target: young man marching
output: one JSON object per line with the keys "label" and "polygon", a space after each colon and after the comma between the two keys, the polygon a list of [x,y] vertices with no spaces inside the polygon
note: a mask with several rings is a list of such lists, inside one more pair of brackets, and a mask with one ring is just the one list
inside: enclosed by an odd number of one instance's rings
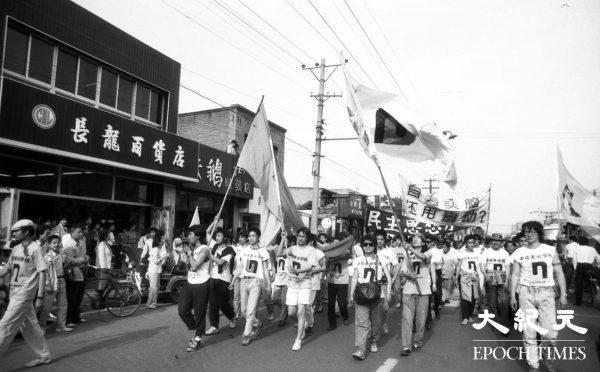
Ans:
{"label": "young man marching", "polygon": [[334,330],[337,326],[336,315],[335,310],[336,298],[342,320],[344,325],[349,325],[348,300],[349,276],[348,261],[351,256],[350,252],[346,252],[337,257],[329,258],[327,264],[327,274],[328,300],[328,330]]}
{"label": "young man marching", "polygon": [[[386,243],[387,233],[383,230],[376,230],[375,235],[377,246],[377,254],[381,262],[386,262],[388,272],[392,273],[395,272],[396,267],[398,264],[396,251],[392,248],[387,246]],[[389,299],[384,297],[380,302],[381,318],[381,328],[384,334],[388,334],[389,332],[387,321],[389,310]],[[388,283],[385,276],[382,279],[382,292],[387,292],[387,288],[389,285],[391,293],[392,282]]]}
{"label": "young man marching", "polygon": [[191,352],[198,350],[201,345],[201,338],[205,332],[206,313],[209,297],[210,261],[210,249],[205,243],[206,229],[198,225],[190,227],[188,235],[189,243],[192,250],[186,246],[184,251],[190,264],[190,268],[188,272],[187,285],[184,289],[178,304],[178,311],[179,315],[190,331],[194,329],[194,334],[188,345],[186,351]]}
{"label": "young man marching", "polygon": [[495,233],[492,236],[492,244],[491,249],[486,249],[482,255],[482,261],[485,271],[485,289],[488,302],[491,312],[495,314],[500,324],[508,326],[508,312],[507,289],[506,285],[507,281],[507,275],[510,271],[509,255],[507,251],[503,249],[501,243],[503,240],[501,234]]}
{"label": "young man marching", "polygon": [[24,219],[17,222],[11,228],[13,238],[18,244],[13,247],[11,255],[5,267],[0,270],[0,279],[9,273],[11,274],[10,285],[10,300],[5,313],[0,322],[0,359],[8,349],[15,335],[20,330],[26,342],[36,355],[36,359],[26,364],[25,367],[34,367],[41,364],[47,364],[52,361],[49,349],[42,330],[39,325],[36,313],[43,305],[47,266],[44,260],[41,247],[35,241],[35,224],[30,220]]}
{"label": "young man marching", "polygon": [[288,305],[288,314],[291,316],[297,315],[298,322],[297,335],[292,348],[293,352],[301,349],[301,340],[305,325],[305,311],[310,302],[312,283],[311,279],[315,268],[319,265],[315,248],[307,244],[310,239],[310,231],[304,227],[298,230],[297,237],[297,244],[289,248],[288,255],[288,289],[286,301],[286,305]]}
{"label": "young man marching", "polygon": [[475,248],[476,235],[467,235],[465,238],[465,246],[459,250],[457,258],[458,261],[456,266],[455,279],[459,286],[461,300],[460,300],[462,324],[466,325],[473,322],[472,318],[475,307],[476,301],[479,297],[479,274],[483,275],[481,264],[481,255]]}
{"label": "young man marching", "polygon": [[[232,281],[234,283],[237,278],[241,278],[240,285],[241,307],[242,314],[246,317],[246,321],[244,331],[242,337],[242,345],[245,346],[249,345],[251,340],[257,336],[262,329],[263,323],[256,316],[256,311],[259,300],[264,287],[270,287],[270,281],[268,268],[269,254],[266,249],[259,247],[259,241],[261,233],[258,228],[250,228],[248,234],[249,244],[240,254],[239,268],[237,268]],[[228,288],[233,290],[233,284]]]}
{"label": "young man marching", "polygon": [[209,287],[209,314],[210,328],[205,332],[208,336],[219,332],[219,313],[220,311],[226,316],[229,321],[230,328],[235,328],[236,324],[234,310],[230,302],[230,292],[229,287],[231,283],[235,256],[235,252],[231,246],[227,245],[225,238],[225,231],[220,227],[215,230],[215,244],[211,251],[211,277]]}
{"label": "young man marching", "polygon": [[[563,307],[567,306],[566,291],[566,284],[558,254],[555,248],[540,242],[544,235],[543,225],[536,221],[530,221],[522,224],[522,231],[527,241],[527,246],[518,248],[512,255],[512,269],[510,285],[511,289],[511,296],[510,303],[515,312],[518,308],[525,313],[531,309],[538,312],[539,316],[537,322],[541,328],[547,330],[546,335],[541,335],[542,341],[541,346],[554,346],[558,331],[554,329],[556,316],[554,283],[554,277],[556,276],[560,290],[559,304]],[[539,371],[539,364],[538,347],[536,337],[536,330],[526,326],[523,330],[524,345],[527,349],[527,362],[532,371]],[[548,370],[554,370],[553,366],[548,359],[547,364]],[[516,297],[517,292],[519,297],[518,304]]]}
{"label": "young man marching", "polygon": [[288,271],[287,266],[288,246],[289,244],[286,230],[282,228],[280,242],[275,253],[276,257],[276,271],[272,287],[272,298],[275,304],[279,304],[281,308],[281,312],[278,318],[278,326],[281,327],[285,326],[286,320],[288,316],[287,307],[285,303],[287,292],[287,281]]}

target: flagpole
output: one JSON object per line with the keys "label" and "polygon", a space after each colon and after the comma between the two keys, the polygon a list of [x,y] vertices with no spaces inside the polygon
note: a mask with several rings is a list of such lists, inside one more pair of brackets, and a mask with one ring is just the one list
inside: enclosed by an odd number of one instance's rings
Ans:
{"label": "flagpole", "polygon": [[[409,273],[414,274],[413,265],[409,263],[410,259],[409,252],[405,245],[406,241],[402,230],[402,226],[401,221],[398,217],[395,210],[393,201],[392,201],[388,186],[379,163],[375,158],[374,160],[382,180],[386,193],[388,199],[390,203],[393,215],[398,224],[399,228],[400,239],[403,244],[406,256],[406,260],[407,266]],[[418,293],[420,296],[422,293],[418,281],[413,279],[415,285]]]}
{"label": "flagpole", "polygon": [[488,208],[489,212],[487,217],[488,217],[486,225],[485,234],[485,235],[483,238],[485,243],[485,239],[487,239],[490,218],[489,214],[491,213],[491,183],[490,183],[488,191],[489,195],[488,196]]}

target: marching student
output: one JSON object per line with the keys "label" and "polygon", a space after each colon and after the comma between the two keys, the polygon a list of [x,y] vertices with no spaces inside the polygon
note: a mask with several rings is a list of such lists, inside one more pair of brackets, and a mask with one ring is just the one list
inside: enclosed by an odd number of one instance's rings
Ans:
{"label": "marching student", "polygon": [[272,287],[272,297],[274,304],[279,304],[281,307],[281,313],[277,319],[279,328],[285,326],[288,315],[287,306],[285,303],[286,300],[288,275],[287,261],[289,245],[287,231],[282,229],[280,237],[280,241],[275,253],[276,257],[276,271]]}
{"label": "marching student", "polygon": [[319,303],[319,295],[321,295],[321,279],[326,267],[326,258],[323,252],[319,249],[315,249],[317,265],[312,271],[311,284],[311,291],[308,305],[305,312],[306,322],[305,329],[305,333],[303,333],[301,338],[311,335],[314,331],[314,313],[318,303]]}
{"label": "marching student", "polygon": [[220,227],[215,230],[215,244],[211,251],[211,278],[209,281],[209,314],[210,328],[206,331],[206,335],[211,335],[219,332],[219,313],[220,311],[226,316],[229,321],[230,328],[235,328],[236,324],[234,310],[230,302],[230,292],[229,288],[232,279],[233,265],[235,258],[235,252],[231,246],[227,245],[225,238],[225,231]]}
{"label": "marching student", "polygon": [[454,247],[454,241],[446,239],[442,241],[443,250],[442,259],[442,301],[445,303],[449,303],[449,299],[452,293],[454,285],[454,274],[456,269],[458,252]]}
{"label": "marching student", "polygon": [[0,271],[0,278],[10,273],[10,300],[4,315],[0,321],[0,358],[4,355],[16,334],[20,331],[29,347],[33,350],[37,358],[26,364],[25,367],[31,367],[52,362],[51,355],[42,330],[39,325],[36,313],[43,305],[47,266],[44,260],[41,247],[35,241],[35,224],[30,220],[24,219],[16,222],[11,228],[14,241],[19,244],[14,246],[7,263]]}
{"label": "marching student", "polygon": [[[387,297],[389,299],[391,292],[391,287],[387,286],[385,292],[381,290],[381,280],[385,276],[388,283],[392,282],[390,274],[388,270],[388,262],[384,261],[377,256],[376,242],[374,237],[368,235],[363,237],[360,244],[364,254],[352,260],[354,269],[350,289],[350,301],[355,303],[355,344],[356,350],[352,357],[358,360],[364,360],[366,356],[367,347],[370,343],[370,352],[377,352],[378,348],[377,344],[380,334],[380,306],[381,298]],[[380,288],[380,296],[376,297],[366,297],[367,293],[361,290],[370,288]]]}
{"label": "marching student", "polygon": [[492,244],[491,248],[484,251],[481,257],[485,272],[485,288],[487,299],[491,312],[495,314],[500,324],[508,326],[508,303],[506,286],[507,276],[510,271],[509,253],[503,249],[501,243],[503,239],[502,235],[498,233],[492,233]]}
{"label": "marching student", "polygon": [[[436,273],[434,267],[431,263],[431,259],[432,255],[431,251],[422,252],[424,245],[424,238],[421,234],[417,234],[409,239],[405,247],[409,250],[409,255],[405,260],[400,274],[409,279],[404,283],[403,294],[402,321],[402,345],[401,356],[409,356],[411,352],[423,348],[423,336],[427,319],[431,294],[436,291]],[[416,328],[414,335],[412,334],[413,326],[413,321]]]}
{"label": "marching student", "polygon": [[[386,246],[387,234],[384,230],[377,230],[375,233],[375,237],[377,245],[377,255],[382,262],[386,262],[388,271],[393,274],[398,264],[396,251],[393,248]],[[389,310],[389,298],[384,297],[380,302],[381,318],[381,328],[384,334],[388,334],[389,332],[387,321]],[[387,281],[387,277],[383,276],[382,279],[382,291],[387,293],[387,287],[390,287],[390,293],[393,281]]]}
{"label": "marching student", "polygon": [[[257,228],[250,228],[248,234],[249,245],[241,251],[240,255],[239,266],[236,270],[232,282],[234,282],[238,277],[241,278],[240,285],[241,309],[242,313],[246,318],[245,327],[242,336],[242,345],[246,346],[250,344],[251,340],[258,336],[263,326],[263,322],[256,318],[256,310],[264,287],[269,288],[271,284],[269,274],[268,263],[270,259],[269,253],[266,249],[259,246],[259,242],[261,231]],[[229,289],[233,290],[233,284],[230,284]]]}
{"label": "marching student", "polygon": [[458,251],[457,262],[455,273],[455,282],[458,283],[461,296],[461,310],[462,324],[466,325],[473,322],[473,314],[476,302],[479,297],[479,274],[483,275],[483,271],[481,267],[481,256],[478,250],[475,249],[477,235],[467,235],[465,238],[465,246]]}
{"label": "marching student", "polygon": [[[327,263],[327,270],[326,274],[327,278],[328,300],[328,330],[332,330],[337,327],[336,314],[335,310],[336,298],[342,321],[344,325],[349,325],[348,301],[349,273],[348,266],[348,262],[351,255],[349,251],[337,257],[328,258]],[[343,239],[340,237],[334,240],[334,243]]]}
{"label": "marching student", "polygon": [[[527,241],[527,246],[518,248],[512,255],[512,267],[510,287],[510,304],[514,311],[520,310],[526,312],[530,309],[535,309],[539,313],[537,324],[548,332],[541,336],[542,343],[539,347],[554,346],[558,331],[554,327],[556,323],[556,310],[554,285],[556,276],[560,290],[559,302],[562,307],[567,306],[566,291],[566,283],[556,248],[539,242],[544,236],[543,225],[537,221],[528,221],[522,225],[522,232]],[[538,346],[536,338],[536,330],[531,327],[524,327],[523,332],[524,345],[527,349],[526,357],[529,367],[535,371],[539,371],[539,363]],[[546,360],[548,370],[554,370],[551,360]],[[518,303],[516,298],[518,292]]]}
{"label": "marching student", "polygon": [[[247,247],[248,243],[248,232],[242,229],[238,233],[238,244],[233,247],[235,253],[234,268],[234,272],[236,271],[240,264],[242,250]],[[233,300],[233,306],[235,314],[235,321],[239,320],[241,317],[241,304],[240,287],[240,283],[241,279],[239,277],[233,281],[233,289],[234,293]]]}
{"label": "marching student", "polygon": [[442,304],[442,284],[443,250],[438,239],[434,238],[427,245],[432,256],[431,263],[434,267],[436,275],[436,279],[435,284],[437,290],[433,294],[433,308],[436,320],[440,320],[440,307]]}
{"label": "marching student", "polygon": [[199,225],[195,225],[189,228],[188,236],[190,247],[185,247],[184,252],[190,265],[187,278],[187,286],[185,286],[178,304],[178,314],[189,329],[194,331],[193,337],[188,344],[186,351],[191,352],[198,350],[201,345],[201,339],[205,332],[206,314],[209,296],[210,262],[210,249],[206,244],[206,228]]}
{"label": "marching student", "polygon": [[575,270],[575,300],[574,305],[579,307],[582,303],[583,291],[583,285],[586,273],[594,268],[594,263],[600,263],[600,256],[596,250],[593,247],[589,246],[589,239],[583,236],[579,238],[579,245],[573,254],[572,263]]}
{"label": "marching student", "polygon": [[298,322],[297,336],[292,347],[293,352],[301,349],[301,341],[305,326],[305,316],[306,308],[310,303],[310,299],[312,284],[312,278],[315,268],[319,265],[315,248],[308,244],[311,239],[310,231],[304,227],[298,230],[297,235],[297,244],[289,248],[288,253],[288,288],[286,300],[286,305],[288,305],[288,313],[291,317],[297,314]]}

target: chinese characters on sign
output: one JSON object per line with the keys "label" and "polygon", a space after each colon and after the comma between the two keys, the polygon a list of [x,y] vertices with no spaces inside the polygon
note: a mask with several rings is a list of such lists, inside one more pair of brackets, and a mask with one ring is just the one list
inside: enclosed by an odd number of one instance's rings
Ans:
{"label": "chinese characters on sign", "polygon": [[372,230],[384,229],[389,235],[398,235],[400,230],[398,229],[402,228],[403,233],[412,236],[418,233],[427,234],[437,236],[442,236],[454,230],[453,226],[449,225],[440,225],[420,222],[413,219],[403,218],[399,226],[398,222],[391,212],[374,209],[370,209],[367,214],[367,227]]}

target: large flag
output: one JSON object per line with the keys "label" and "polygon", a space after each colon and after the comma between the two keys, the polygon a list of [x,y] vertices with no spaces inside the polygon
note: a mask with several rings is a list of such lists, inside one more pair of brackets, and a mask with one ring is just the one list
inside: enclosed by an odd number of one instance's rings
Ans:
{"label": "large flag", "polygon": [[560,149],[557,146],[558,176],[559,181],[558,190],[558,194],[560,202],[560,209],[562,216],[567,222],[578,225],[595,240],[600,242],[600,198],[582,186],[569,172],[565,166]]}
{"label": "large flag", "polygon": [[397,95],[369,88],[355,81],[347,69],[346,65],[342,63],[346,84],[346,92],[345,96],[351,123],[366,154],[379,164],[391,166],[404,177],[414,182],[421,182],[424,178],[434,176],[452,186],[456,186],[457,179],[454,161],[454,149],[449,140],[436,125],[432,119],[420,113],[412,107],[408,105]]}
{"label": "large flag", "polygon": [[261,193],[261,219],[260,228],[262,233],[261,238],[261,245],[268,245],[274,240],[283,225],[287,228],[292,227],[296,230],[303,226],[286,183],[277,167],[271,139],[269,126],[264,106],[262,102],[254,119],[236,166],[242,168],[252,176]]}

